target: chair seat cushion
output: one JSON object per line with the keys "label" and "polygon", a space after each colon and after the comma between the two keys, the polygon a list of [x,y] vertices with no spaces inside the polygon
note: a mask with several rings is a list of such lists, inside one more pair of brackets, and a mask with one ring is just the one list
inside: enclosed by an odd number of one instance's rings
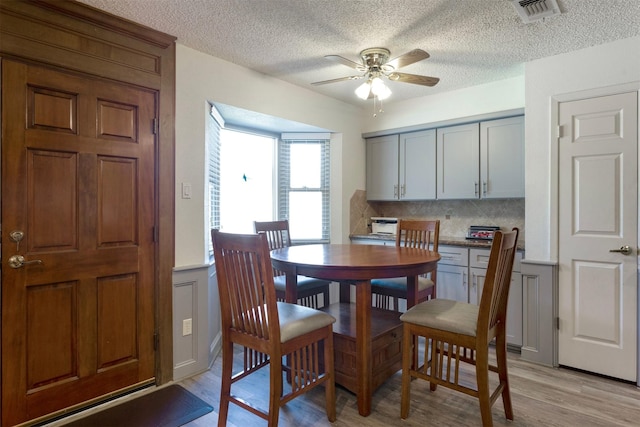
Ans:
{"label": "chair seat cushion", "polygon": [[476,336],[477,330],[477,322],[479,306],[452,300],[436,298],[416,305],[400,316],[401,321],[446,331],[472,336]]}
{"label": "chair seat cushion", "polygon": [[[387,288],[397,290],[406,290],[407,286],[407,277],[398,277],[396,278],[372,279],[371,282],[372,286]],[[431,287],[434,286],[434,282],[431,279],[419,276],[418,279],[418,290],[422,291]]]}
{"label": "chair seat cushion", "polygon": [[281,344],[302,335],[329,325],[335,323],[336,319],[332,316],[321,311],[300,305],[281,302],[277,302],[278,311],[280,326]]}
{"label": "chair seat cushion", "polygon": [[[298,275],[297,278],[297,283],[298,289],[303,290],[311,289],[322,288],[330,284],[330,281],[310,277]],[[278,291],[284,292],[286,288],[286,275],[274,276],[274,281],[275,289]]]}

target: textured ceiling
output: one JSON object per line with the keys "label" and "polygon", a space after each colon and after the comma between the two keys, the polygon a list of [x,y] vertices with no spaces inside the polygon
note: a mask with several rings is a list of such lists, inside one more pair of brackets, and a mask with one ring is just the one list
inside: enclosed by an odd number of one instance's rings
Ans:
{"label": "textured ceiling", "polygon": [[265,74],[355,105],[363,106],[367,104],[352,93],[361,81],[347,81],[312,87],[312,82],[354,75],[354,69],[325,60],[324,55],[336,54],[358,62],[360,50],[371,47],[387,47],[393,58],[416,48],[429,51],[431,58],[402,68],[403,72],[439,77],[440,81],[434,88],[405,83],[388,82],[393,94],[388,102],[453,90],[522,75],[525,62],[633,36],[640,35],[640,0],[556,0],[563,14],[529,24],[524,24],[509,0],[165,0],[79,0],[84,3],[177,37],[178,43]]}

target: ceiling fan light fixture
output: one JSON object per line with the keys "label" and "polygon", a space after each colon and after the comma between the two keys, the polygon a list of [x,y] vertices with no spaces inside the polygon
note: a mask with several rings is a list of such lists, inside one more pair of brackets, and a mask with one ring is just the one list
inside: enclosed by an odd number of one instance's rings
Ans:
{"label": "ceiling fan light fixture", "polygon": [[388,98],[391,94],[391,90],[385,85],[381,78],[375,76],[371,83],[371,91],[379,100],[383,100]]}
{"label": "ceiling fan light fixture", "polygon": [[357,88],[354,93],[360,98],[364,100],[368,99],[370,94],[372,83],[371,85],[370,80],[368,80]]}
{"label": "ceiling fan light fixture", "polygon": [[[431,57],[426,51],[419,49],[414,49],[389,61],[390,51],[385,48],[376,47],[363,50],[360,53],[361,62],[356,62],[338,55],[326,55],[325,58],[356,70],[362,74],[343,77],[310,83],[315,86],[344,81],[360,79],[366,79],[366,83],[358,87],[354,92],[358,97],[364,100],[371,98],[382,101],[391,95],[391,91],[382,81],[381,77],[385,77],[392,81],[432,87],[439,82],[439,78],[398,72],[395,70]],[[557,1],[555,0],[518,0],[522,1]]]}

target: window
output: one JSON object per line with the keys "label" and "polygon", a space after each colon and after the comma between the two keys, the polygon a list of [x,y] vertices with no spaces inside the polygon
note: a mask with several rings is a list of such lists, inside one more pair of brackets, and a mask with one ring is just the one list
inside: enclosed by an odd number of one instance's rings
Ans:
{"label": "window", "polygon": [[320,241],[329,242],[329,189],[330,175],[329,142],[328,135],[322,139],[302,139],[312,135],[302,134],[295,135],[299,139],[292,139],[288,134],[284,134],[279,143],[278,158],[278,218],[283,219],[289,219],[289,223],[292,240],[299,242]]}
{"label": "window", "polygon": [[254,232],[253,221],[270,221],[274,216],[274,211],[275,198],[273,197],[274,183],[273,165],[277,138],[245,131],[238,131],[231,129],[221,129],[221,152],[220,179],[221,183],[220,206],[220,221],[221,229],[226,232],[248,234]]}
{"label": "window", "polygon": [[[291,236],[293,242],[328,242],[330,238],[329,217],[329,185],[330,181],[329,134],[275,134],[258,130],[236,129],[228,127],[212,105],[210,124],[207,133],[207,142],[209,194],[208,215],[211,228],[218,228],[227,232],[248,233],[253,232],[253,220],[289,219]],[[210,255],[212,248],[209,240]]]}

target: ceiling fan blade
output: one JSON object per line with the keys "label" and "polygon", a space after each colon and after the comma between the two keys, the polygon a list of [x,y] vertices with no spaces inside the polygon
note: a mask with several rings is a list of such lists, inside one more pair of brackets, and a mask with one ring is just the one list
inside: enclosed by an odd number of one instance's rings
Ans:
{"label": "ceiling fan blade", "polygon": [[434,86],[439,82],[440,78],[419,75],[404,73],[395,72],[388,75],[390,80],[427,86]]}
{"label": "ceiling fan blade", "polygon": [[363,68],[363,65],[338,55],[326,55],[325,58],[330,60],[347,66],[354,69],[358,69],[359,70]]}
{"label": "ceiling fan blade", "polygon": [[387,62],[385,65],[389,65],[396,69],[412,64],[421,60],[429,58],[430,55],[425,51],[420,49],[415,49],[411,51],[393,59]]}
{"label": "ceiling fan blade", "polygon": [[350,76],[333,79],[322,81],[317,82],[313,82],[310,84],[315,86],[332,83],[349,80],[355,80],[360,79],[364,76],[358,75],[360,76]]}

